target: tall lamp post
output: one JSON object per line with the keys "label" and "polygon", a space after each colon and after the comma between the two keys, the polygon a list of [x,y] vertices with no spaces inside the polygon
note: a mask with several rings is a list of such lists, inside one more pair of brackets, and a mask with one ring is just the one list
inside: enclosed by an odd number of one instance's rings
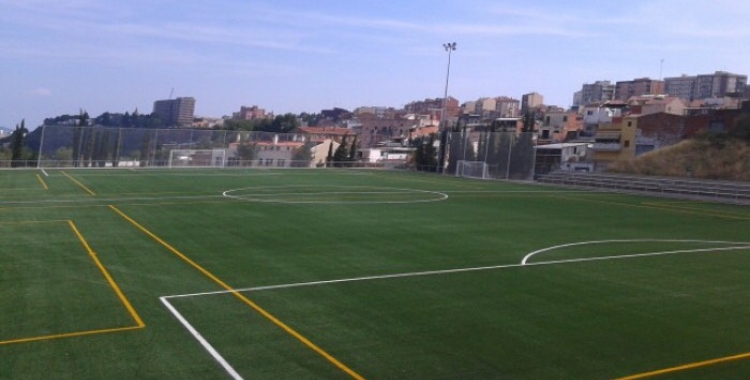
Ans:
{"label": "tall lamp post", "polygon": [[446,77],[443,101],[441,113],[440,126],[439,130],[441,135],[440,140],[436,172],[441,173],[444,164],[445,154],[445,146],[447,142],[447,129],[448,125],[445,121],[447,104],[448,88],[450,73],[451,53],[456,50],[457,45],[455,41],[451,43],[444,43],[443,46],[446,52],[448,52],[448,59]]}
{"label": "tall lamp post", "polygon": [[[456,41],[451,43],[447,43],[443,44],[444,49],[448,52],[448,58],[446,78],[444,91],[443,104],[441,114],[441,124],[444,122],[447,105],[448,88],[449,82],[450,73],[451,55],[452,51],[455,51],[457,46]],[[447,127],[446,124],[443,128]]]}

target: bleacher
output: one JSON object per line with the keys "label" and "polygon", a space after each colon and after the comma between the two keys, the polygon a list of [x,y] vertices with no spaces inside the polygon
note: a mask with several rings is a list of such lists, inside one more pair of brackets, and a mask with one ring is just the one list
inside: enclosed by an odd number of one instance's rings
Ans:
{"label": "bleacher", "polygon": [[704,200],[727,203],[750,204],[750,183],[740,182],[648,176],[641,176],[614,174],[558,171],[547,174],[537,176],[536,181],[542,183],[570,187],[655,195],[677,198]]}

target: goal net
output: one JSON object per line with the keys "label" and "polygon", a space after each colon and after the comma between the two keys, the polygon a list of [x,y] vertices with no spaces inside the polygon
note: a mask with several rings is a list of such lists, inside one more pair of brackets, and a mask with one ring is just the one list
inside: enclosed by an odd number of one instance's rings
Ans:
{"label": "goal net", "polygon": [[458,160],[456,168],[456,176],[462,177],[484,179],[489,179],[489,167],[486,162],[482,161],[470,161]]}
{"label": "goal net", "polygon": [[226,149],[174,149],[170,151],[168,168],[191,167],[224,167],[226,164]]}

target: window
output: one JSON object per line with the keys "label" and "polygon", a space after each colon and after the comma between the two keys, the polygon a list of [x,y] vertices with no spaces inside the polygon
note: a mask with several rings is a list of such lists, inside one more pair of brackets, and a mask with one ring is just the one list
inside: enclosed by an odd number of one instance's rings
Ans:
{"label": "window", "polygon": [[277,162],[277,167],[285,167],[285,159],[278,159]]}
{"label": "window", "polygon": [[624,140],[623,144],[625,148],[628,148],[630,144],[630,141],[628,140]]}
{"label": "window", "polygon": [[273,162],[273,159],[266,159],[265,164],[265,166],[271,166]]}
{"label": "window", "polygon": [[568,120],[568,119],[567,115],[564,115],[562,120],[563,122],[567,122]]}

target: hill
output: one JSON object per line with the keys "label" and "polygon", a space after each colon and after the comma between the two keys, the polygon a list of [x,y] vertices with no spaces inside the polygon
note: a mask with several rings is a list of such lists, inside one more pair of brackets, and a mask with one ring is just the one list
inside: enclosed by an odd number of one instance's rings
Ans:
{"label": "hill", "polygon": [[742,181],[750,181],[750,145],[745,141],[738,139],[719,139],[708,136],[686,140],[675,145],[641,155],[631,162],[621,161],[614,164],[609,168],[612,172],[647,175],[682,177],[690,177],[706,179]]}

